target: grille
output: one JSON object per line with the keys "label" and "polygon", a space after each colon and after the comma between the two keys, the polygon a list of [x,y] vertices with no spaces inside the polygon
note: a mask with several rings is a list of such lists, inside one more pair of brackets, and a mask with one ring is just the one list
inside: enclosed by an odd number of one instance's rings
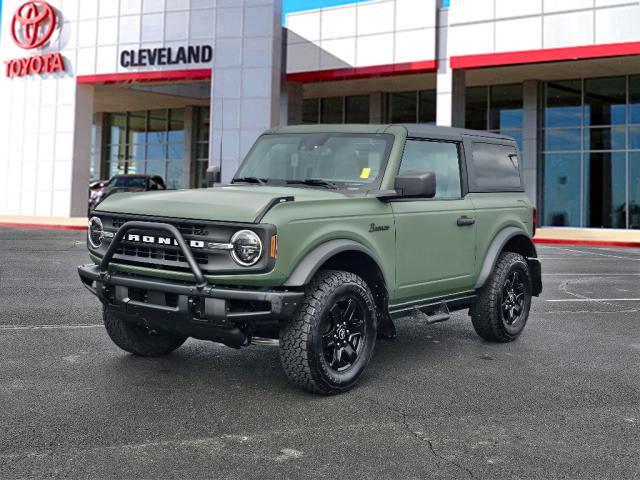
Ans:
{"label": "grille", "polygon": [[[186,259],[178,249],[169,249],[141,246],[130,244],[121,244],[116,251],[116,255],[123,255],[129,257],[144,258],[157,260],[161,262],[181,262],[186,264]],[[198,264],[204,265],[208,264],[209,260],[207,253],[192,251],[194,258]]]}
{"label": "grille", "polygon": [[[206,225],[202,224],[190,223],[181,223],[171,222],[180,232],[182,235],[189,236],[207,236],[209,232]],[[112,219],[112,224],[114,228],[118,229],[128,221],[131,219],[116,217]]]}

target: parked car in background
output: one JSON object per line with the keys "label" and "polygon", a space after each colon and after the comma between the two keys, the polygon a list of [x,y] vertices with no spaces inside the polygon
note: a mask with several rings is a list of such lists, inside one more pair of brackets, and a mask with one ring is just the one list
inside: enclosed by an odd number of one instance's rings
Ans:
{"label": "parked car in background", "polygon": [[156,175],[130,174],[128,175],[119,175],[113,176],[109,181],[98,181],[90,183],[89,208],[89,212],[94,209],[97,205],[113,193],[124,192],[138,192],[158,190],[166,190],[166,186],[164,181],[161,176]]}
{"label": "parked car in background", "polygon": [[108,179],[104,179],[102,180],[95,180],[90,182],[89,187],[89,191],[90,193],[97,190],[101,189],[105,187],[109,181]]}

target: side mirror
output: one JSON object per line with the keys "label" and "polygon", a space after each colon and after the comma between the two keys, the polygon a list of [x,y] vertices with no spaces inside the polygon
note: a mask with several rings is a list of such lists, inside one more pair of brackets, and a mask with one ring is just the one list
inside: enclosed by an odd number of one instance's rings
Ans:
{"label": "side mirror", "polygon": [[436,176],[434,172],[407,172],[402,175],[398,175],[395,180],[394,187],[399,197],[433,198],[436,193]]}
{"label": "side mirror", "polygon": [[221,167],[217,166],[211,166],[207,168],[206,175],[206,184],[208,188],[214,187],[214,184],[221,182]]}

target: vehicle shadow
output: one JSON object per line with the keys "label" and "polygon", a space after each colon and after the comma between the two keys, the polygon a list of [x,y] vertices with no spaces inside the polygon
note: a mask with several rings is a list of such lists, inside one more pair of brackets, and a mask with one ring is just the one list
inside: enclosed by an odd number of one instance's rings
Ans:
{"label": "vehicle shadow", "polygon": [[[292,395],[308,395],[294,387],[288,382],[280,364],[279,353],[277,347],[253,346],[238,350],[205,341],[190,340],[173,354],[158,358],[146,358],[138,357],[116,350],[104,366],[104,370],[123,388],[151,389],[151,391],[185,389],[201,394],[212,389],[224,389],[250,391],[252,395],[273,394]],[[363,379],[363,383],[372,384],[379,383],[401,371],[409,371],[416,368],[445,366],[457,360],[462,349],[481,355],[491,345],[482,341],[476,336],[466,315],[457,315],[448,322],[437,325],[428,325],[419,319],[407,318],[398,321],[398,338],[392,341],[378,340],[373,358]]]}

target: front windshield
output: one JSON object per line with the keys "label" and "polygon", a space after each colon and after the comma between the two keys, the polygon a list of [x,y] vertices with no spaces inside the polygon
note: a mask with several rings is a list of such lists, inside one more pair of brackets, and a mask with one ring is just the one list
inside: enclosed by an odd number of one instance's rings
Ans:
{"label": "front windshield", "polygon": [[256,183],[295,184],[306,183],[311,186],[322,186],[322,182],[326,182],[324,186],[348,189],[369,189],[379,185],[394,141],[393,135],[385,134],[317,133],[306,133],[302,134],[287,134],[265,135],[259,138],[236,174],[234,182],[251,179]]}
{"label": "front windshield", "polygon": [[143,177],[116,177],[111,179],[108,185],[110,187],[115,187],[138,188],[146,188],[146,179]]}

